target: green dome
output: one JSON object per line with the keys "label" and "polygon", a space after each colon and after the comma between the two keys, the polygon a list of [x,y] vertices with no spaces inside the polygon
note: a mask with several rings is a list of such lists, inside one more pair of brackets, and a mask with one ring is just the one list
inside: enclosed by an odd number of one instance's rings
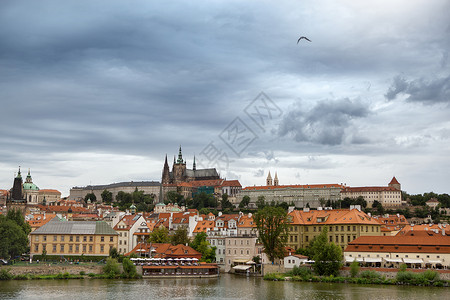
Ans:
{"label": "green dome", "polygon": [[27,182],[23,184],[23,189],[26,190],[34,190],[38,191],[40,189],[33,183],[27,183]]}
{"label": "green dome", "polygon": [[136,207],[133,203],[130,207],[130,209],[136,209]]}

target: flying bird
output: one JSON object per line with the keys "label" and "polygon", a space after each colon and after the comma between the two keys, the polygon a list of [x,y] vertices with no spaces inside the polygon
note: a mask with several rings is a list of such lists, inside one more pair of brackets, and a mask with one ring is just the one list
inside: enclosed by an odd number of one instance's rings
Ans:
{"label": "flying bird", "polygon": [[311,42],[311,40],[304,36],[302,36],[298,39],[297,44],[301,41],[300,40],[304,39],[310,42]]}

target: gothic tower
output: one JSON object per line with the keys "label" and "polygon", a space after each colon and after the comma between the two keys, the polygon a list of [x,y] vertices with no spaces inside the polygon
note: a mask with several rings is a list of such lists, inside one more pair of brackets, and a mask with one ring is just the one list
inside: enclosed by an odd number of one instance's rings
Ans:
{"label": "gothic tower", "polygon": [[23,182],[20,170],[20,166],[19,169],[17,176],[15,177],[11,195],[11,199],[14,200],[24,200],[23,197]]}
{"label": "gothic tower", "polygon": [[163,168],[162,179],[161,183],[164,184],[169,184],[170,182],[170,174],[169,167],[167,159],[167,154],[166,154],[164,166]]}
{"label": "gothic tower", "polygon": [[277,176],[277,172],[275,173],[274,182],[274,186],[278,186],[279,185],[279,181]]}
{"label": "gothic tower", "polygon": [[186,163],[183,159],[182,155],[181,144],[179,150],[178,158],[174,164],[172,170],[174,183],[182,182],[185,181],[186,173]]}
{"label": "gothic tower", "polygon": [[398,190],[401,190],[401,185],[394,176],[388,185],[389,187],[393,187]]}
{"label": "gothic tower", "polygon": [[266,186],[271,186],[273,185],[272,181],[272,177],[271,176],[270,171],[269,171],[266,181]]}

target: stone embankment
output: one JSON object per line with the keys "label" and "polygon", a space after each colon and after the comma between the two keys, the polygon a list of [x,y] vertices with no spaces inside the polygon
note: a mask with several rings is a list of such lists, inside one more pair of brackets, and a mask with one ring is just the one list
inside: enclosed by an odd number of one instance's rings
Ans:
{"label": "stone embankment", "polygon": [[91,273],[100,274],[102,271],[102,265],[94,264],[73,265],[67,264],[48,264],[40,263],[42,264],[21,265],[3,266],[0,268],[6,268],[10,269],[10,273],[14,275],[22,275],[26,274],[37,275],[48,275],[68,272],[70,274],[79,275],[81,271],[87,274]]}
{"label": "stone embankment", "polygon": [[[374,271],[378,273],[382,276],[384,276],[389,279],[395,278],[396,277],[399,270],[400,269],[390,268],[372,268],[361,267],[360,272],[367,270],[369,270]],[[437,271],[439,274],[440,279],[445,280],[450,280],[450,270],[434,269],[433,270],[433,271]],[[343,267],[340,271],[340,275],[344,277],[350,277],[350,267]],[[419,273],[424,272],[428,269],[408,269],[405,271],[410,271],[415,273]]]}

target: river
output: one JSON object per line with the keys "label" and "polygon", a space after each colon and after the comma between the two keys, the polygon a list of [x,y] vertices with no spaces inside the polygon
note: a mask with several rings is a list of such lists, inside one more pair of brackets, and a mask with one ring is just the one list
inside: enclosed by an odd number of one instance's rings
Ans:
{"label": "river", "polygon": [[282,282],[265,281],[261,278],[247,278],[223,273],[220,278],[210,279],[153,279],[131,280],[107,280],[95,279],[73,280],[38,280],[16,281],[0,281],[0,299],[75,299],[79,300],[86,299],[116,299],[120,300],[163,299],[268,299],[393,299],[406,299],[410,300],[417,299],[448,299],[448,288],[399,286],[388,286],[322,283]]}

